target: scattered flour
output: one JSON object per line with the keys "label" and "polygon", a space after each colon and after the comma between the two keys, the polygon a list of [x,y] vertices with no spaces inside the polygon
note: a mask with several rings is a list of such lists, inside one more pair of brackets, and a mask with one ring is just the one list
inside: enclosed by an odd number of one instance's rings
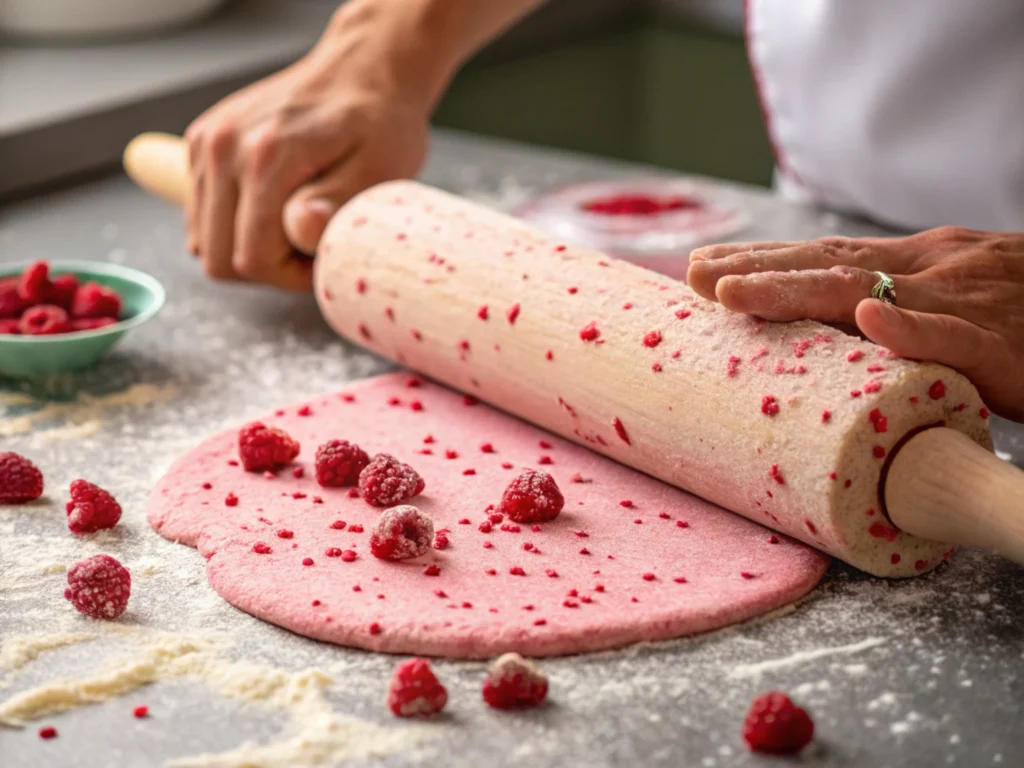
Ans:
{"label": "scattered flour", "polygon": [[857,643],[838,647],[822,648],[797,652],[787,657],[754,663],[736,665],[729,671],[729,677],[734,679],[757,676],[764,673],[812,661],[817,659],[834,655],[851,655],[883,645],[887,638],[871,637]]}

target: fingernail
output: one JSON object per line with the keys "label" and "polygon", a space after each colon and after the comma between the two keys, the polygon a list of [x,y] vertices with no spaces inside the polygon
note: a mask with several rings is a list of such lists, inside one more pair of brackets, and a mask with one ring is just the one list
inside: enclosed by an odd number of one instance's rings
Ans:
{"label": "fingernail", "polygon": [[329,199],[315,197],[305,201],[303,205],[308,212],[321,215],[332,216],[338,207]]}

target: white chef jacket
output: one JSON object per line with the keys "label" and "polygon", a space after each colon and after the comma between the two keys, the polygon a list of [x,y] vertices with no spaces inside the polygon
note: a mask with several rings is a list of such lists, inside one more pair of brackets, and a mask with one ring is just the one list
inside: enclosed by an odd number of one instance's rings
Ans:
{"label": "white chef jacket", "polygon": [[789,197],[908,229],[921,229],[948,224],[1005,231],[1024,231],[1024,0],[747,0],[746,17],[747,46],[777,164],[777,186]]}

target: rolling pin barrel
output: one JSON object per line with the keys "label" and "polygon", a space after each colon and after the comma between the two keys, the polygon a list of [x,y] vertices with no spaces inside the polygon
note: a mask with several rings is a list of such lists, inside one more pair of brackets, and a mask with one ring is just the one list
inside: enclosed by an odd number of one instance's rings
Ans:
{"label": "rolling pin barrel", "polygon": [[[939,565],[955,542],[985,546],[1024,562],[1023,473],[993,457],[985,407],[970,382],[945,366],[903,360],[862,340],[814,322],[775,324],[731,313],[695,295],[685,285],[627,263],[553,239],[518,220],[414,182],[390,182],[360,193],[337,213],[321,240],[316,263],[316,296],[326,319],[338,333],[380,354],[626,464],[824,550],[872,574],[894,577],[916,575]],[[151,136],[138,138],[126,153],[126,167],[140,185],[176,203],[187,195],[187,161],[181,140]]]}

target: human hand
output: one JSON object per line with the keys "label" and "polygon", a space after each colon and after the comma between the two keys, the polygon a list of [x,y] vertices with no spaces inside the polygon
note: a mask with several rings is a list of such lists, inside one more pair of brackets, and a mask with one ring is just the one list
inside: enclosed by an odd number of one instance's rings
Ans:
{"label": "human hand", "polygon": [[342,6],[317,45],[299,62],[224,99],[194,121],[187,131],[193,191],[186,207],[189,250],[200,258],[207,273],[215,279],[256,281],[295,291],[311,290],[313,262],[301,254],[313,254],[327,222],[341,205],[363,189],[386,180],[415,176],[426,156],[429,115],[444,78],[439,66],[412,49],[417,30],[409,28],[411,12],[403,14],[403,3],[355,0]]}
{"label": "human hand", "polygon": [[[777,322],[807,319],[856,325],[867,338],[903,357],[944,363],[969,377],[993,411],[1020,422],[1024,416],[1024,233],[983,232],[946,226],[901,238],[852,238],[832,237],[806,242],[772,242],[714,245],[693,251],[686,281],[697,293],[730,309]],[[876,271],[887,273],[895,282],[896,306],[871,298],[871,289],[880,281]]]}

